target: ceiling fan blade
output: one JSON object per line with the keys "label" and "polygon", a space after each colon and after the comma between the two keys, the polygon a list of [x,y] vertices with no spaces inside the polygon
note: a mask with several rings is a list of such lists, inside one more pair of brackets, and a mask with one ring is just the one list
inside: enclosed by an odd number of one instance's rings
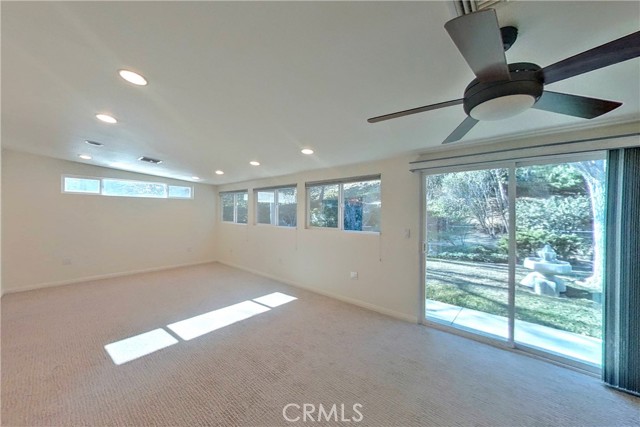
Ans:
{"label": "ceiling fan blade", "polygon": [[505,56],[503,43],[496,13],[492,8],[486,10],[461,16],[447,22],[445,28],[479,81],[486,82],[505,80],[511,80]]}
{"label": "ceiling fan blade", "polygon": [[428,111],[451,106],[463,104],[463,99],[454,100],[420,107],[419,107],[402,111],[379,116],[367,119],[368,123],[374,123],[387,120],[401,117],[414,114]]}
{"label": "ceiling fan blade", "polygon": [[466,119],[441,143],[445,144],[457,141],[464,137],[479,121],[469,116],[468,115]]}
{"label": "ceiling fan blade", "polygon": [[542,95],[532,108],[588,119],[597,117],[615,109],[623,104],[618,102],[554,92],[544,91]]}
{"label": "ceiling fan blade", "polygon": [[605,67],[640,56],[640,31],[639,31],[568,58],[543,68],[544,83],[549,84],[604,67]]}

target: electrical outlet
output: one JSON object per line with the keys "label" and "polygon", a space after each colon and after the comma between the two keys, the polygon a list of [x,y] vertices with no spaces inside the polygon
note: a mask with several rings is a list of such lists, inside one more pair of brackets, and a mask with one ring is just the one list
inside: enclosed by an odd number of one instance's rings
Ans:
{"label": "electrical outlet", "polygon": [[350,272],[350,279],[355,280],[359,279],[358,278],[358,272],[352,272],[354,271]]}

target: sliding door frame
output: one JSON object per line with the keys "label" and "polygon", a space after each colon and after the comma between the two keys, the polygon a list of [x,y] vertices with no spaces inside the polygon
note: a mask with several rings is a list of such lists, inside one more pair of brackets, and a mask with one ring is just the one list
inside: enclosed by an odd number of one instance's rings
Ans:
{"label": "sliding door frame", "polygon": [[[498,347],[508,349],[515,349],[512,333],[513,328],[509,328],[508,339],[502,339],[498,337],[475,330],[461,326],[452,326],[427,318],[426,313],[426,274],[427,268],[426,263],[427,245],[427,232],[426,215],[427,211],[426,188],[426,180],[427,176],[448,173],[463,172],[490,169],[510,169],[515,166],[515,161],[498,161],[494,162],[470,164],[471,165],[449,166],[434,168],[427,171],[421,171],[421,188],[422,192],[421,199],[421,261],[420,265],[421,269],[420,277],[421,285],[420,299],[421,313],[421,324],[430,327],[459,335],[468,338]],[[510,271],[507,280],[508,288],[511,289],[512,278]],[[510,190],[508,195],[510,207],[512,203]],[[509,296],[513,293],[509,289]],[[515,271],[515,260],[514,262],[514,273]],[[510,314],[510,318],[514,317]],[[515,290],[515,283],[513,286]]]}
{"label": "sliding door frame", "polygon": [[[516,216],[515,211],[517,191],[516,169],[520,167],[567,163],[594,160],[606,159],[606,149],[588,152],[542,156],[538,156],[508,161],[499,161],[456,166],[439,167],[421,171],[420,175],[421,183],[420,187],[421,191],[420,216],[421,220],[420,235],[420,315],[419,319],[421,324],[492,345],[497,347],[519,351],[563,365],[596,375],[601,373],[601,368],[590,364],[520,343],[515,341],[515,336],[516,285],[515,281],[516,265]],[[426,180],[428,176],[446,173],[464,172],[486,169],[508,169],[509,173],[508,184],[508,220],[509,224],[508,267],[507,287],[508,291],[508,333],[505,339],[468,328],[450,325],[427,318],[426,308],[427,264],[426,260],[427,250],[427,228],[426,219],[427,211],[426,188]]]}

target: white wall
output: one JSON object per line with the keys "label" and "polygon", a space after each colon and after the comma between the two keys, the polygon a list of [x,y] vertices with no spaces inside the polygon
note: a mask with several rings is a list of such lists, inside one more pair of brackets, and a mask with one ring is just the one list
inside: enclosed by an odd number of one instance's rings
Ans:
{"label": "white wall", "polygon": [[[408,164],[414,157],[401,157],[383,161],[352,166],[319,170],[281,177],[220,186],[219,191],[249,189],[249,225],[243,225],[220,222],[220,212],[217,213],[217,257],[219,261],[259,273],[293,284],[413,321],[417,321],[419,302],[419,275],[420,177],[408,171]],[[305,182],[367,175],[382,173],[381,190],[381,234],[350,232],[328,229],[305,229]],[[291,229],[254,224],[253,188],[296,183],[298,187],[298,228]],[[350,280],[350,271],[358,272],[359,280]],[[411,238],[405,238],[405,229],[410,229]]]}
{"label": "white wall", "polygon": [[184,185],[184,181],[177,181],[130,173],[73,162],[58,160],[6,150],[2,154],[2,284],[5,293],[111,275],[212,261],[215,254],[214,230],[217,201],[215,186],[195,184],[195,196],[194,200],[150,199],[71,194],[61,193],[61,174],[150,180]]}

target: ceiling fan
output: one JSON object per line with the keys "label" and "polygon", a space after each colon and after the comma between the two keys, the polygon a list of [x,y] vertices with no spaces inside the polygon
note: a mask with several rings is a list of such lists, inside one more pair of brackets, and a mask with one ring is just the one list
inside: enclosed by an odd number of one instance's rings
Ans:
{"label": "ceiling fan", "polygon": [[445,28],[474,73],[476,77],[465,89],[463,98],[369,118],[368,122],[373,123],[446,107],[462,104],[467,117],[442,143],[446,144],[460,140],[480,121],[498,120],[510,117],[532,108],[588,119],[594,118],[613,110],[623,104],[617,102],[548,91],[543,89],[546,85],[640,56],[640,31],[586,51],[543,68],[533,63],[519,63],[507,64],[504,52],[515,40],[518,31],[512,27],[500,29],[495,10],[488,9],[461,16],[447,22]]}

